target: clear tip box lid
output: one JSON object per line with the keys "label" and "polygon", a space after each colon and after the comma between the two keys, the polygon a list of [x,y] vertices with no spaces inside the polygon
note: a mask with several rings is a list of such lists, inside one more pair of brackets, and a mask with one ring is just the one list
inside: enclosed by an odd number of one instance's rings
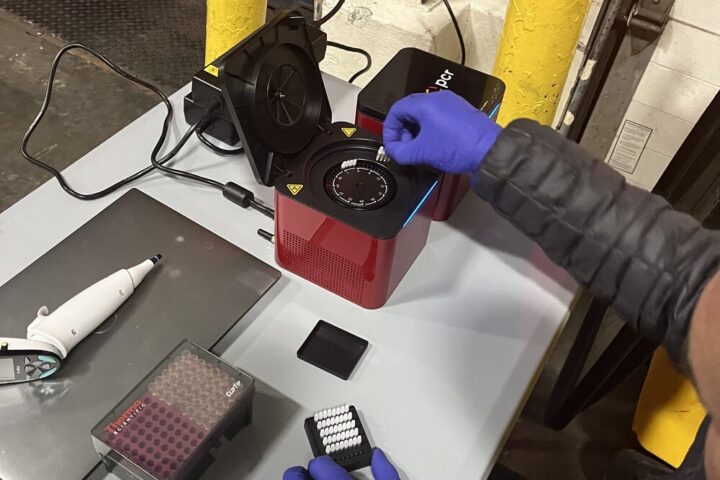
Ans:
{"label": "clear tip box lid", "polygon": [[231,438],[245,425],[249,423],[254,392],[254,380],[247,374],[229,365],[206,350],[186,340],[176,347],[154,370],[93,428],[92,437],[95,448],[108,469],[122,478],[149,480],[173,480],[198,477],[214,460],[209,451],[218,445],[221,437]]}

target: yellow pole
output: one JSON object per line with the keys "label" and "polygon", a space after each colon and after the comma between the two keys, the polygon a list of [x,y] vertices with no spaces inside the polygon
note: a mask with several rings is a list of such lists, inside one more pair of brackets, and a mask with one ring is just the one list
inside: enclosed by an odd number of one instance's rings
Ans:
{"label": "yellow pole", "polygon": [[654,354],[637,404],[632,427],[641,446],[646,450],[676,468],[680,466],[694,440],[701,423],[707,414],[692,383],[684,376],[676,370],[664,349],[660,348]]}
{"label": "yellow pole", "polygon": [[262,25],[265,21],[267,6],[267,0],[207,0],[206,32],[205,65],[209,64]]}
{"label": "yellow pole", "polygon": [[550,124],[553,120],[591,0],[510,0],[493,73],[505,82],[507,88],[498,122],[504,125],[517,118],[532,118],[543,124]]}

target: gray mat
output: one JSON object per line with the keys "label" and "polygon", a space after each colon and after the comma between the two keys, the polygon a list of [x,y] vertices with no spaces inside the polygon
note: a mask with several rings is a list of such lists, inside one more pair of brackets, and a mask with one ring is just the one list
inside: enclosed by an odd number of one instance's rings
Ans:
{"label": "gray mat", "polygon": [[120,268],[130,266],[156,253],[163,253],[163,260],[146,278],[135,293],[101,326],[70,352],[58,372],[46,380],[0,387],[0,477],[4,480],[76,480],[83,477],[99,461],[90,438],[90,429],[173,348],[185,337],[206,348],[211,348],[280,277],[278,271],[139,191],[131,190],[0,288],[0,324],[3,336],[23,337],[39,306],[46,305],[52,310],[89,285]]}

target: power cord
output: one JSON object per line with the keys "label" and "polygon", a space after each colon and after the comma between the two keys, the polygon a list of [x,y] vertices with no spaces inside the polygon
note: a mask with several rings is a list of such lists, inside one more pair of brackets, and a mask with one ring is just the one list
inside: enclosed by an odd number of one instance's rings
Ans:
{"label": "power cord", "polygon": [[72,188],[67,182],[60,171],[30,154],[27,147],[32,135],[47,111],[51,100],[55,75],[61,58],[69,51],[76,49],[83,50],[97,58],[119,75],[151,91],[159,97],[164,104],[167,110],[161,134],[156,145],[157,149],[164,143],[172,115],[172,107],[167,97],[163,92],[153,85],[124,71],[97,51],[84,45],[75,43],[66,45],[58,52],[53,61],[51,67],[44,99],[39,112],[27,130],[22,140],[21,151],[24,158],[31,163],[51,173],[58,181],[63,190],[74,197],[83,200],[92,200],[101,198],[138,179],[155,169],[155,166],[149,166],[102,190],[92,193],[81,193]]}
{"label": "power cord", "polygon": [[455,29],[458,39],[460,45],[461,55],[461,59],[460,63],[464,66],[466,62],[466,52],[464,39],[457,20],[453,10],[448,0],[443,0]]}
{"label": "power cord", "polygon": [[150,157],[152,165],[157,169],[166,174],[180,177],[195,181],[221,190],[224,188],[223,184],[215,180],[185,171],[169,167],[163,164],[172,159],[187,142],[192,135],[198,131],[201,125],[204,125],[210,113],[210,110],[206,110],[199,120],[190,127],[184,134],[172,150],[160,159],[156,158],[163,144],[156,144],[152,152]]}
{"label": "power cord", "polygon": [[[351,83],[361,75],[369,71],[372,65],[372,60],[370,54],[365,50],[360,48],[348,46],[341,43],[327,40],[327,44],[328,46],[363,55],[366,59],[366,66],[362,69],[351,76],[348,82]],[[345,0],[338,0],[337,2],[331,10],[314,24],[318,28],[335,16],[339,11],[345,2]]]}
{"label": "power cord", "polygon": [[324,16],[318,20],[315,24],[318,28],[319,27],[328,21],[336,15],[341,8],[345,2],[345,0],[338,0],[334,7]]}
{"label": "power cord", "polygon": [[[341,49],[346,51],[363,55],[367,61],[367,66],[355,73],[347,82],[353,83],[359,76],[369,71],[372,65],[372,60],[370,55],[366,50],[356,47],[349,46],[328,40],[327,45],[333,47]],[[464,39],[459,24],[452,8],[448,0],[443,0],[456,32],[459,42],[461,57],[460,63],[464,66],[466,63],[466,49]],[[334,7],[328,13],[314,24],[319,27],[335,16],[339,11],[345,2],[345,0],[338,0]]]}
{"label": "power cord", "polygon": [[211,142],[204,134],[204,130],[199,130],[195,132],[197,137],[207,148],[220,155],[227,156],[231,156],[238,155],[244,152],[244,148],[242,147],[237,148],[233,149],[226,149],[218,146]]}
{"label": "power cord", "polygon": [[362,55],[366,58],[366,66],[351,76],[348,82],[351,83],[361,75],[369,71],[372,65],[372,60],[370,54],[366,51],[360,48],[348,46],[337,42],[331,41],[327,41],[327,46],[333,47],[354,53],[358,53]]}
{"label": "power cord", "polygon": [[[49,172],[56,178],[65,192],[80,200],[95,200],[105,196],[157,169],[166,174],[183,177],[221,190],[226,198],[245,208],[252,207],[270,218],[274,218],[274,211],[256,200],[252,192],[232,182],[226,184],[192,173],[164,166],[174,158],[194,133],[201,133],[208,118],[219,103],[204,113],[200,120],[191,126],[172,149],[161,158],[157,157],[166,139],[173,113],[173,108],[167,96],[157,87],[123,70],[96,50],[83,44],[73,43],[62,47],[56,55],[52,63],[45,95],[40,110],[23,137],[21,145],[21,153],[25,159],[36,166]],[[61,59],[68,52],[75,49],[83,50],[101,61],[119,75],[151,91],[158,96],[166,107],[167,112],[164,118],[161,133],[153,149],[150,157],[152,165],[140,170],[100,191],[89,193],[81,193],[70,186],[60,171],[30,154],[28,150],[29,141],[48,109],[51,101],[55,76]]]}

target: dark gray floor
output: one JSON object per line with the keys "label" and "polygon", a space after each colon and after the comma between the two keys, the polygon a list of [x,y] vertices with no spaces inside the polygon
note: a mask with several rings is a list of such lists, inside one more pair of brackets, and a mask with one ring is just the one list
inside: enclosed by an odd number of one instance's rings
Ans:
{"label": "dark gray floor", "polygon": [[[643,377],[641,372],[629,379],[609,396],[581,415],[562,432],[553,432],[540,424],[545,400],[579,324],[576,318],[571,320],[560,340],[501,456],[501,461],[532,480],[578,479],[599,480],[612,453],[622,448],[635,445],[630,429],[635,402]],[[157,102],[153,95],[119,77],[97,63],[71,54],[59,71],[53,105],[31,145],[31,150],[58,168],[64,168],[130,122]],[[44,93],[45,81],[52,58],[64,41],[0,8],[0,147],[0,211],[4,210],[48,179],[48,175],[27,163],[19,154],[20,139],[38,110]],[[131,66],[138,73],[161,71],[178,60],[168,55],[168,49],[158,48],[152,67],[144,59]],[[177,73],[163,78],[163,86],[183,85],[190,77]],[[148,27],[144,41],[160,45],[152,36],[158,30]],[[202,6],[203,0],[184,0],[187,11],[192,11],[191,3]],[[114,43],[109,48],[113,53],[123,49],[123,44]],[[120,42],[112,31],[106,40]],[[606,338],[614,332],[612,327],[604,330]],[[202,51],[201,46],[193,45],[191,50]],[[8,0],[0,0],[0,5],[12,3]],[[167,32],[158,37],[167,40]]]}
{"label": "dark gray floor", "polygon": [[[637,442],[631,428],[635,406],[646,372],[644,368],[639,369],[610,394],[578,416],[562,431],[558,432],[543,426],[542,419],[546,402],[559,371],[580,326],[580,321],[583,317],[583,307],[579,304],[578,311],[570,319],[548,361],[510,437],[500,458],[500,462],[531,480],[602,480],[608,464],[615,453],[623,449],[637,448]],[[589,366],[621,327],[621,321],[610,314],[599,334],[596,347],[588,360]]]}
{"label": "dark gray floor", "polygon": [[173,91],[186,83],[203,64],[204,56],[203,46],[205,30],[205,2],[194,0],[161,0],[145,1],[101,0],[0,0],[0,7],[55,34],[67,42],[81,42],[102,52],[114,62],[147,80]]}
{"label": "dark gray floor", "polygon": [[[65,57],[58,72],[51,107],[30,143],[30,152],[59,169],[64,168],[98,145],[158,102],[157,97],[92,62],[71,53]],[[57,38],[22,21],[13,15],[0,10],[0,133],[0,211],[4,210],[48,179],[50,175],[25,161],[20,154],[21,139],[39,109],[47,83],[46,79],[52,59],[63,42]]]}

